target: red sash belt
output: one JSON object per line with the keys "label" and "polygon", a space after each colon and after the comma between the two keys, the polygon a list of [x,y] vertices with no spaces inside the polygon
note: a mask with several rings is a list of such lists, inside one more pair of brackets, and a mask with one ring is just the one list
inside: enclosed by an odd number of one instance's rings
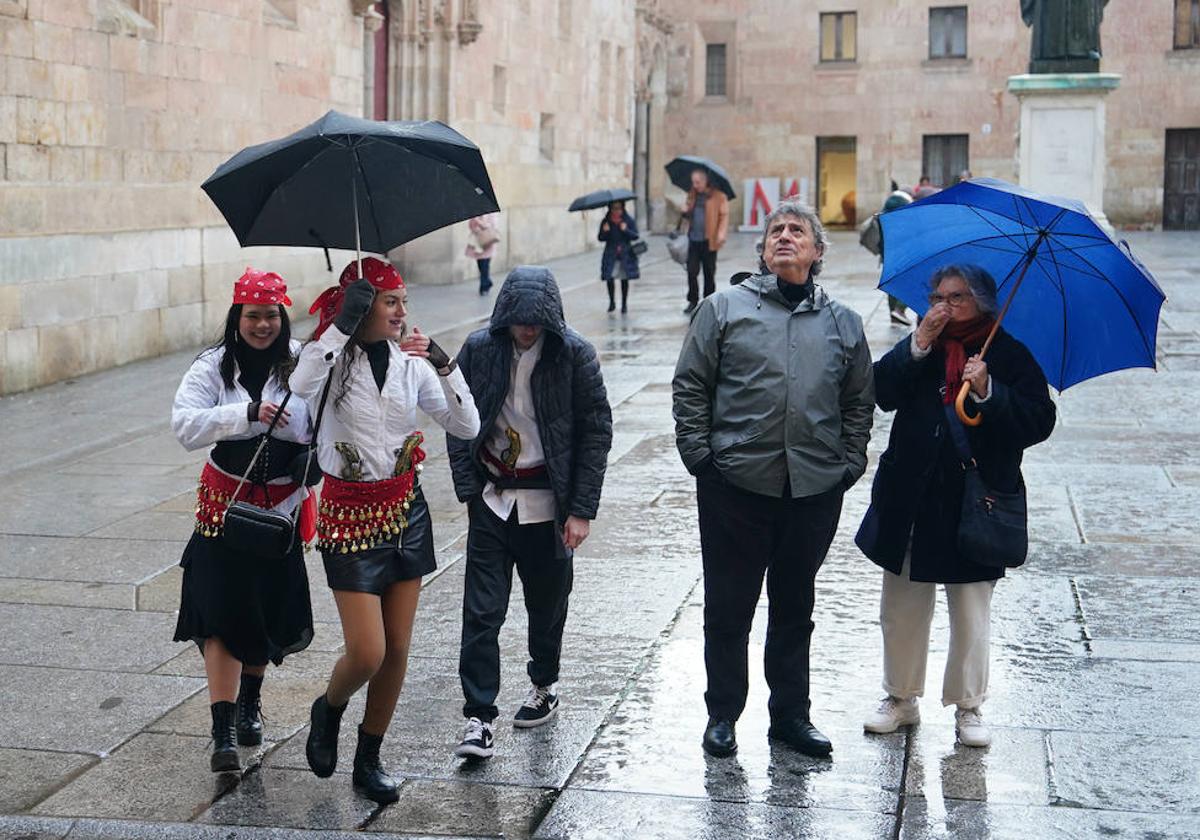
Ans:
{"label": "red sash belt", "polygon": [[545,464],[530,468],[510,468],[494,455],[485,447],[480,447],[480,455],[482,459],[496,470],[500,477],[515,479],[542,478],[549,475]]}
{"label": "red sash belt", "polygon": [[324,552],[345,554],[368,550],[398,534],[407,526],[406,514],[415,496],[414,488],[418,465],[424,458],[424,452],[417,446],[412,453],[412,467],[408,472],[380,481],[345,481],[326,474],[321,495],[317,532],[317,547]]}
{"label": "red sash belt", "polygon": [[[221,534],[224,513],[233,500],[232,498],[240,479],[226,474],[215,467],[210,463],[206,463],[202,471],[197,492],[196,521],[195,530],[205,537],[215,537]],[[264,508],[274,507],[288,498],[300,488],[300,484],[292,482],[268,485],[265,491],[261,485],[246,481],[236,498]]]}

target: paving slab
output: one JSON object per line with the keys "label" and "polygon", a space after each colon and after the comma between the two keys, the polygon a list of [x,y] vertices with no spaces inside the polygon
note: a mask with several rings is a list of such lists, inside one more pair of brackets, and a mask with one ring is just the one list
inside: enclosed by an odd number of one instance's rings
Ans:
{"label": "paving slab", "polygon": [[27,810],[67,783],[84,770],[94,764],[96,760],[94,756],[57,752],[0,748],[0,814],[13,813]]}
{"label": "paving slab", "polygon": [[378,808],[377,804],[355,793],[346,776],[340,774],[328,779],[320,779],[310,772],[263,767],[247,775],[235,789],[218,800],[197,817],[197,822],[227,825],[297,828],[325,831],[338,830],[358,830]]}
{"label": "paving slab", "polygon": [[405,782],[401,789],[399,801],[381,812],[366,828],[366,832],[416,833],[421,832],[456,837],[469,835],[496,836],[518,840],[531,837],[558,795],[555,790],[541,788],[414,779]]}
{"label": "paving slab", "polygon": [[1138,736],[1116,736],[1107,743],[1100,743],[1088,733],[1052,732],[1049,736],[1056,795],[1062,804],[1086,808],[1200,815],[1200,786],[1197,781],[1200,770],[1200,743],[1191,737],[1157,738]]}
{"label": "paving slab", "polygon": [[45,606],[24,604],[0,604],[0,626],[7,629],[0,637],[0,663],[15,665],[51,665],[61,668],[71,667],[115,671],[149,672],[175,655],[173,636],[176,622],[174,617],[166,614],[74,607]]}
{"label": "paving slab", "polygon": [[994,804],[972,801],[947,801],[944,808],[918,798],[907,802],[899,840],[1074,840],[1097,838],[1128,840],[1197,840],[1200,836],[1200,818],[1169,814],[1095,810],[1070,807],[1041,807]]}

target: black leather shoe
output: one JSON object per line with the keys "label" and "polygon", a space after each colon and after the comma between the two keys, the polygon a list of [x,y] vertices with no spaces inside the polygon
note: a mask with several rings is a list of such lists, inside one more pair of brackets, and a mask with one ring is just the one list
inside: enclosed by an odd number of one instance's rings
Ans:
{"label": "black leather shoe", "polygon": [[709,721],[703,736],[702,746],[707,753],[715,757],[725,757],[734,754],[737,750],[735,727],[734,721],[714,720]]}
{"label": "black leather shoe", "polygon": [[346,707],[336,708],[329,705],[324,693],[313,703],[310,714],[310,731],[306,744],[306,757],[311,770],[320,778],[328,778],[336,770],[338,737],[341,719]]}
{"label": "black leather shoe", "polygon": [[814,757],[828,757],[833,749],[831,741],[812,725],[809,720],[802,718],[794,718],[785,720],[772,722],[768,733],[769,738],[779,740],[801,753]]}
{"label": "black leather shoe", "polygon": [[399,799],[398,785],[382,768],[379,753],[383,736],[377,736],[364,732],[360,724],[358,731],[358,742],[354,762],[352,781],[356,790],[368,799],[381,804],[395,803]]}
{"label": "black leather shoe", "polygon": [[225,700],[211,704],[213,750],[210,760],[210,769],[214,772],[240,772],[239,758],[235,743],[235,727],[236,707],[234,703]]}
{"label": "black leather shoe", "polygon": [[242,746],[256,746],[261,745],[263,738],[263,728],[261,716],[261,696],[249,696],[240,692],[237,701],[236,729],[237,737],[237,743]]}

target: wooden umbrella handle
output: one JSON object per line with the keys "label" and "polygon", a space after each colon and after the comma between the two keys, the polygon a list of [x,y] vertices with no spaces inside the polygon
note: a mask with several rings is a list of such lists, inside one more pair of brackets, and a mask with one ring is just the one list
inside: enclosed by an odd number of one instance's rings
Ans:
{"label": "wooden umbrella handle", "polygon": [[967,414],[965,408],[965,402],[971,387],[971,382],[964,381],[955,401],[955,406],[957,415],[964,425],[971,427],[977,427],[982,424],[983,420],[982,414],[978,414],[972,417]]}

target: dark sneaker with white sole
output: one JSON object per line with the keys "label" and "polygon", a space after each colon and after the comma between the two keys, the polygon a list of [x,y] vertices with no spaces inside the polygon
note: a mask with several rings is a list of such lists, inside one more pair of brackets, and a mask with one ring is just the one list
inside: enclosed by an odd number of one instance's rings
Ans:
{"label": "dark sneaker with white sole", "polygon": [[484,759],[492,757],[494,753],[494,740],[491,723],[472,717],[467,720],[462,740],[455,750],[455,755],[461,758],[473,758]]}
{"label": "dark sneaker with white sole", "polygon": [[556,715],[559,705],[559,697],[554,692],[554,686],[534,686],[530,690],[526,699],[514,717],[513,726],[517,728],[533,728],[544,724],[552,720]]}

